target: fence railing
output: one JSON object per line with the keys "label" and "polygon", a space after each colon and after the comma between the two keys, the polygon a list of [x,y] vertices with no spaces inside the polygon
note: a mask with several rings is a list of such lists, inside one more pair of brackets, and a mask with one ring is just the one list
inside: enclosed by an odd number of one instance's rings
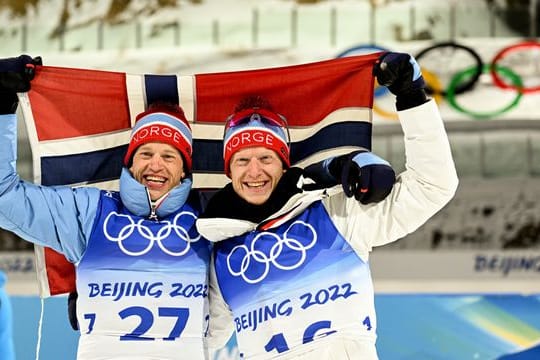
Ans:
{"label": "fence railing", "polygon": [[[477,0],[468,2],[442,1],[436,5],[429,5],[420,1],[411,3],[390,3],[385,6],[372,6],[370,2],[346,3],[342,5],[312,6],[301,6],[259,7],[251,9],[238,9],[233,17],[225,15],[212,18],[203,15],[196,19],[183,17],[180,11],[178,17],[165,20],[159,16],[144,18],[135,18],[130,22],[117,25],[112,25],[98,19],[84,24],[71,24],[53,32],[53,24],[45,25],[25,22],[21,20],[4,25],[0,30],[1,53],[11,53],[45,51],[91,51],[111,49],[173,47],[214,46],[233,48],[286,47],[345,47],[359,43],[383,44],[389,42],[417,40],[447,41],[455,38],[504,37],[537,37],[536,0],[531,1],[532,6],[523,6],[510,12],[501,9],[484,1]],[[507,19],[520,19],[516,22]]]}

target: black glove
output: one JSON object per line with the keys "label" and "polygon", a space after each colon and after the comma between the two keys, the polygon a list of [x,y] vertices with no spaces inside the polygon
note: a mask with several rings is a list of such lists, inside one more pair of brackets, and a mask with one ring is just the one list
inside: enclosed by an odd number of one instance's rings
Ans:
{"label": "black glove", "polygon": [[425,91],[425,83],[419,66],[414,57],[406,53],[386,52],[381,55],[374,66],[373,73],[376,77],[379,84],[387,87],[396,97],[396,109],[399,111],[415,107],[424,103],[429,100]]}
{"label": "black glove", "polygon": [[32,58],[27,55],[20,55],[22,56],[12,58],[0,59],[0,114],[8,114],[15,113],[18,103],[17,92],[26,92],[30,90],[30,81],[35,77],[35,65],[42,65],[42,61],[40,57]]}
{"label": "black glove", "polygon": [[310,165],[304,169],[304,176],[313,179],[318,185],[331,186],[341,183],[347,197],[353,197],[363,204],[375,203],[384,200],[391,190],[395,182],[395,172],[388,162],[373,153],[365,151],[358,151],[332,158]]}

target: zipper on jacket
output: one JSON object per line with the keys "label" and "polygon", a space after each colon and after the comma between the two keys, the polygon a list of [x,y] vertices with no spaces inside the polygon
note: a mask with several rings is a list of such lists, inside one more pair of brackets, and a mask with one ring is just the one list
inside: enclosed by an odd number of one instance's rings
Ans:
{"label": "zipper on jacket", "polygon": [[150,213],[148,217],[148,219],[154,221],[158,221],[158,217],[156,213],[157,207],[157,206],[156,202],[152,201],[150,193],[148,189],[149,188],[145,188],[147,196],[148,203],[150,208]]}
{"label": "zipper on jacket", "polygon": [[150,192],[149,192],[148,188],[146,188],[147,196],[150,208],[150,213],[148,217],[150,219],[148,220],[159,221],[158,215],[157,214],[157,210],[169,195],[171,191],[169,191],[161,196],[161,197],[154,201],[151,198]]}
{"label": "zipper on jacket", "polygon": [[149,220],[158,221],[158,217],[156,213],[156,206],[155,204],[151,204],[151,211],[149,215]]}

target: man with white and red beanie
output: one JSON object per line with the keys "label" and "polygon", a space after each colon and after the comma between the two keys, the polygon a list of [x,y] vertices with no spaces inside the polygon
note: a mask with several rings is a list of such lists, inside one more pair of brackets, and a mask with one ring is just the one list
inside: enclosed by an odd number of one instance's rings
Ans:
{"label": "man with white and red beanie", "polygon": [[139,115],[133,128],[121,175],[119,192],[102,190],[93,187],[41,186],[21,180],[16,172],[17,92],[28,92],[37,62],[28,56],[0,60],[0,217],[0,227],[13,232],[25,240],[51,248],[61,253],[76,266],[77,317],[80,334],[77,359],[208,359],[206,338],[209,316],[207,292],[208,268],[211,246],[197,231],[195,225],[199,210],[190,196],[191,191],[192,139],[190,127],[181,108],[173,104],[155,104]]}
{"label": "man with white and red beanie", "polygon": [[[304,170],[290,166],[286,123],[266,102],[260,101],[242,104],[227,121],[224,140],[225,170],[232,182],[214,195],[197,221],[197,228],[202,235],[214,243],[212,263],[210,267],[210,312],[209,345],[210,349],[223,347],[234,331],[241,359],[354,359],[373,360],[378,358],[376,348],[376,318],[373,287],[368,260],[371,248],[398,240],[419,227],[444,206],[454,196],[458,181],[445,129],[435,103],[427,97],[419,66],[411,55],[400,53],[383,53],[373,69],[378,81],[396,95],[396,107],[405,136],[406,170],[396,178],[386,162],[370,152],[356,152],[314,164]],[[324,189],[306,190],[305,185],[314,174],[320,179],[325,176],[330,184],[341,182],[341,186]],[[382,183],[382,191],[376,187]]]}

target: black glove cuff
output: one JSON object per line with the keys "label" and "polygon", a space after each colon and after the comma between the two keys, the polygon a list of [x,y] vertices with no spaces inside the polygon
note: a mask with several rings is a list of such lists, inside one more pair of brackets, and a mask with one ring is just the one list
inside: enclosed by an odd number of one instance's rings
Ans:
{"label": "black glove cuff", "polygon": [[423,88],[418,88],[405,93],[401,93],[396,96],[396,109],[399,111],[406,110],[423,104],[429,101],[427,94]]}
{"label": "black glove cuff", "polygon": [[328,170],[331,176],[338,181],[338,179],[341,179],[341,171],[343,167],[343,166],[347,160],[349,155],[345,154],[334,158],[330,163],[328,167]]}
{"label": "black glove cuff", "polygon": [[342,171],[345,164],[356,155],[363,152],[367,152],[367,150],[357,150],[359,151],[354,151],[350,153],[338,156],[331,161],[328,167],[329,173],[338,181],[342,176]]}
{"label": "black glove cuff", "polygon": [[[304,177],[309,178],[316,182],[318,186],[325,187],[333,186],[338,183],[335,177],[329,173],[329,169],[325,166],[325,162],[324,160],[308,166],[304,169],[303,173]],[[307,189],[311,189],[311,187],[304,187]]]}

